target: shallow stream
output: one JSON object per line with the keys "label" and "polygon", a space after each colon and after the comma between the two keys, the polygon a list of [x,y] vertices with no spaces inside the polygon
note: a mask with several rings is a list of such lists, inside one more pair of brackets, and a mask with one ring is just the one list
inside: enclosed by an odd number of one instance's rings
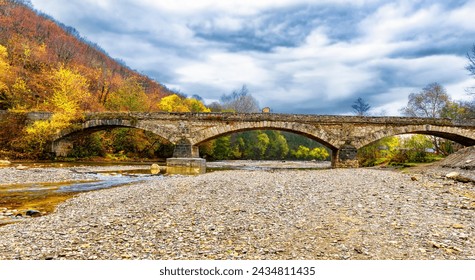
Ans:
{"label": "shallow stream", "polygon": [[88,180],[79,180],[56,182],[45,182],[2,184],[0,177],[0,225],[12,222],[33,216],[41,216],[52,212],[58,204],[70,198],[79,193],[120,186],[143,181],[162,178],[162,174],[151,174],[150,165],[136,165],[131,170],[125,169],[121,165],[86,164],[76,165],[69,163],[20,163],[9,167],[23,168],[27,170],[31,168],[63,168],[67,167],[71,168],[78,167],[77,169],[86,168],[102,167],[107,166],[106,171],[99,169],[96,171],[80,171],[77,173],[83,173]]}

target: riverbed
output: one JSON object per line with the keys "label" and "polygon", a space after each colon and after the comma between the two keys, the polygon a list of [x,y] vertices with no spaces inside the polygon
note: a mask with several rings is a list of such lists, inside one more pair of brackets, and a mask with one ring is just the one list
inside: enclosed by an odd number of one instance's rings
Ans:
{"label": "riverbed", "polygon": [[[28,163],[22,162],[0,168],[0,226],[9,223],[16,222],[33,217],[46,215],[54,211],[57,205],[71,198],[80,193],[115,187],[152,180],[161,180],[165,175],[163,162],[160,174],[159,170],[151,170],[151,163],[127,163],[123,164],[111,163],[57,162]],[[225,161],[207,162],[207,168],[208,172],[228,170],[252,170],[301,169],[322,169],[331,167],[329,162],[305,161],[255,161],[243,160],[241,161]]]}
{"label": "riverbed", "polygon": [[217,171],[195,176],[165,176],[158,180],[153,180],[79,194],[63,203],[51,214],[0,227],[0,259],[229,259],[334,259],[475,259],[475,189],[473,184],[458,182],[436,174],[422,173],[403,173],[391,170],[359,168],[355,169],[291,170],[286,169]]}

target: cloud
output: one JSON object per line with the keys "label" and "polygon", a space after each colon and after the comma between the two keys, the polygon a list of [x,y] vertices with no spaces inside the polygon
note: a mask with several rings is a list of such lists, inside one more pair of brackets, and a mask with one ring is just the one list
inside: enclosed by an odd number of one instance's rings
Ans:
{"label": "cloud", "polygon": [[124,60],[129,66],[189,95],[197,94],[210,101],[219,99],[221,95],[246,85],[262,106],[270,106],[274,112],[333,114],[351,113],[351,105],[357,97],[362,97],[372,105],[374,114],[383,111],[396,116],[400,107],[407,103],[407,95],[420,89],[431,82],[440,82],[454,97],[464,98],[464,88],[475,83],[464,70],[466,62],[465,54],[474,43],[475,31],[471,18],[475,11],[475,1],[438,1],[326,0],[322,1],[300,0],[251,0],[231,1],[209,0],[145,0],[135,1],[127,0],[113,1],[71,0],[66,2],[58,0],[43,1],[33,0],[34,6],[73,27],[90,40],[96,42],[114,57]]}

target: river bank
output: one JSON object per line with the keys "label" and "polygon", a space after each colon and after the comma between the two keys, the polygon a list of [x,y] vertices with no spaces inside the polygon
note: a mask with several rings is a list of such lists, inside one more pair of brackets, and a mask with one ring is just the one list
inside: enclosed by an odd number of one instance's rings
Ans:
{"label": "river bank", "polygon": [[473,183],[461,183],[436,174],[420,173],[404,173],[379,169],[285,170],[246,170],[213,172],[197,176],[170,176],[163,179],[81,194],[61,204],[53,214],[0,227],[0,259],[475,259],[475,191]]}

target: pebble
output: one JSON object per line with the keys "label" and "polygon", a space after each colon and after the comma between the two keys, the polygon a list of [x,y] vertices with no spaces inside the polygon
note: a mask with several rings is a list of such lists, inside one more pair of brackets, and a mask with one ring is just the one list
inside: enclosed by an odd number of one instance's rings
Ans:
{"label": "pebble", "polygon": [[[184,259],[250,259],[335,259],[472,259],[475,245],[473,232],[475,228],[474,209],[460,207],[467,199],[474,204],[475,199],[466,196],[475,192],[474,184],[444,185],[445,178],[423,174],[411,175],[389,170],[360,168],[355,169],[305,170],[271,170],[218,171],[196,176],[166,176],[163,180],[150,181],[80,194],[60,205],[54,213],[0,227],[0,259],[171,259],[175,260]],[[87,174],[67,169],[57,169],[59,176],[72,177]],[[37,175],[54,177],[52,172],[46,169],[46,175],[29,169],[21,172],[30,179]],[[3,215],[12,211],[1,209]],[[419,180],[411,180],[414,175]]]}

